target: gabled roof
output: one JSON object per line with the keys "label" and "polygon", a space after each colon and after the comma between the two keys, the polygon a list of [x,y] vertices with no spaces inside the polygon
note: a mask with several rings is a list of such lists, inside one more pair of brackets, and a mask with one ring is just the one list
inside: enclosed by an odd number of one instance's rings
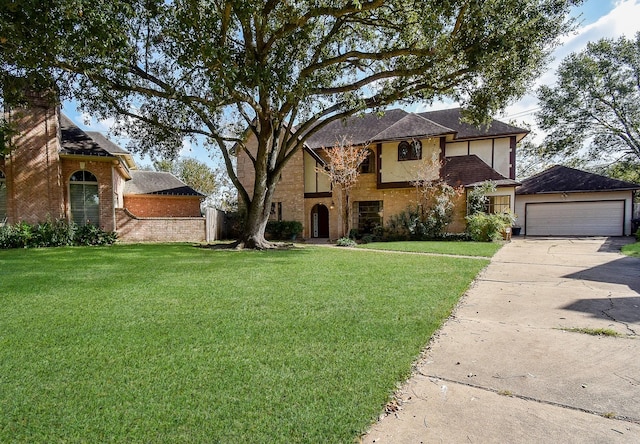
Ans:
{"label": "gabled roof", "polygon": [[444,169],[443,173],[445,181],[452,186],[457,186],[462,185],[466,187],[470,187],[477,186],[486,181],[490,180],[498,186],[518,186],[519,182],[505,177],[489,166],[476,155],[467,155],[465,156],[458,156],[446,158],[444,162]]}
{"label": "gabled roof", "polygon": [[481,128],[460,121],[461,115],[461,108],[427,112],[417,114],[398,109],[387,110],[383,115],[372,113],[359,116],[354,116],[328,124],[310,137],[306,142],[308,148],[315,149],[334,146],[336,142],[341,142],[345,140],[355,145],[362,145],[370,143],[411,138],[442,136],[452,134],[456,140],[489,137],[519,135],[521,139],[529,131],[496,120],[492,121],[488,126]]}
{"label": "gabled roof", "polygon": [[461,121],[461,108],[449,109],[425,112],[419,114],[420,116],[452,129],[456,133],[455,140],[485,137],[491,137],[513,135],[525,135],[530,131],[496,120],[492,120],[490,124],[479,128],[471,124]]}
{"label": "gabled roof", "polygon": [[636,190],[640,189],[640,185],[588,172],[583,171],[561,165],[557,165],[522,181],[522,185],[516,189],[516,194],[520,195],[529,194],[533,194],[556,193],[561,192],[565,193],[586,192],[609,191],[619,191]]}
{"label": "gabled roof", "polygon": [[124,195],[130,194],[139,195],[143,194],[160,195],[187,196],[206,197],[192,188],[170,173],[166,172],[146,171],[131,171],[132,179],[125,183]]}
{"label": "gabled roof", "polygon": [[67,154],[91,156],[110,157],[116,157],[106,147],[97,142],[85,132],[78,127],[65,115],[61,114],[60,119],[61,145],[61,154]]}

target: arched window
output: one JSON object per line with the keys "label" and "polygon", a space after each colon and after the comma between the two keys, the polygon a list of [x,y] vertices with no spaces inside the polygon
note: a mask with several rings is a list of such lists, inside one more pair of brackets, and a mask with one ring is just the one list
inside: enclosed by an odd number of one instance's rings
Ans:
{"label": "arched window", "polygon": [[417,160],[422,159],[422,145],[420,140],[414,139],[410,141],[403,141],[399,143],[398,148],[398,161]]}
{"label": "arched window", "polygon": [[91,173],[83,170],[75,172],[70,178],[69,184],[71,213],[73,222],[80,226],[84,226],[88,223],[97,226],[99,225],[99,206],[98,183],[97,178]]}
{"label": "arched window", "polygon": [[374,173],[375,171],[375,155],[372,149],[367,149],[368,153],[366,159],[361,163],[359,167],[359,171],[361,174],[366,173]]}
{"label": "arched window", "polygon": [[0,170],[0,224],[6,223],[7,213],[7,196],[6,179],[4,174],[2,170]]}

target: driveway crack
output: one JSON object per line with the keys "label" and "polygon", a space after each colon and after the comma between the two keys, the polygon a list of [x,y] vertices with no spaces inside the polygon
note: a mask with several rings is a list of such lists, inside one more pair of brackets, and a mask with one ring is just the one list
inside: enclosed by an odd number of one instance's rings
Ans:
{"label": "driveway crack", "polygon": [[617,319],[612,315],[608,312],[616,308],[614,301],[611,297],[611,293],[608,298],[609,299],[610,307],[602,311],[603,315],[612,321],[620,324],[624,326],[631,334],[631,336],[637,336],[638,334],[628,323]]}
{"label": "driveway crack", "polygon": [[[640,424],[640,418],[618,415],[614,416],[610,415],[610,412],[600,412],[593,410],[574,406],[553,401],[541,399],[533,397],[510,392],[507,396],[528,401],[531,401],[562,408],[595,415],[609,419],[613,419],[627,422],[635,424]],[[468,382],[464,382],[435,375],[430,375],[417,370],[418,374],[427,378],[434,382],[438,380],[461,385],[497,394],[502,394],[502,392],[494,388],[479,385]]]}

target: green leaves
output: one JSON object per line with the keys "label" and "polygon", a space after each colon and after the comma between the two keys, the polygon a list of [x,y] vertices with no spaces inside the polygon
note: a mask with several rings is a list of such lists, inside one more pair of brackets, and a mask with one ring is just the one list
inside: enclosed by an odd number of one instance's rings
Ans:
{"label": "green leaves", "polygon": [[[558,82],[556,86],[540,88],[538,95],[542,109],[537,115],[541,128],[550,131],[545,141],[547,155],[583,156],[589,160],[614,161],[625,159],[640,159],[640,71],[640,33],[633,39],[621,38],[617,40],[604,39],[597,42],[590,43],[584,51],[569,55],[558,68]],[[588,148],[584,154],[579,151],[584,147]]]}
{"label": "green leaves", "polygon": [[[578,0],[375,0],[342,1],[334,0],[279,1],[239,0],[220,2],[193,0],[59,0],[50,5],[37,0],[27,0],[0,5],[0,77],[37,75],[55,80],[64,98],[73,96],[84,110],[100,118],[115,117],[137,152],[174,156],[184,136],[202,136],[223,154],[228,173],[247,209],[256,198],[258,208],[247,213],[257,221],[255,214],[268,215],[267,206],[284,167],[315,129],[365,110],[382,110],[400,102],[431,101],[450,97],[467,108],[467,118],[478,124],[522,94],[540,71],[558,36],[569,30],[568,11]],[[266,184],[252,197],[236,176],[228,150],[233,146],[243,147],[248,133],[258,140],[253,184]]]}

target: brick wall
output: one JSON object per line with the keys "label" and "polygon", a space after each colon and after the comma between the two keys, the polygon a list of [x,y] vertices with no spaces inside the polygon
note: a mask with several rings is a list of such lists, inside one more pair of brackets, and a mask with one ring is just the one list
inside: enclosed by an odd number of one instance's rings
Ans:
{"label": "brick wall", "polygon": [[[282,220],[290,220],[303,221],[305,216],[304,179],[303,152],[299,151],[287,164],[283,171],[281,178],[276,187],[273,202],[282,202]],[[251,197],[255,181],[255,174],[252,162],[243,150],[237,157],[237,170],[238,178]],[[254,154],[257,150],[257,141],[253,135],[247,142],[247,148]]]}
{"label": "brick wall", "polygon": [[36,223],[48,219],[58,219],[64,216],[63,194],[60,181],[59,142],[57,137],[58,129],[58,110],[34,95],[32,99],[34,105],[26,109],[16,109],[7,114],[8,119],[16,126],[19,134],[13,137],[14,149],[5,158],[3,169],[6,177],[7,195],[7,216],[10,223],[21,221]]}
{"label": "brick wall", "polygon": [[61,170],[62,186],[64,197],[66,217],[71,221],[71,212],[69,194],[69,179],[76,171],[85,170],[93,174],[98,181],[99,205],[100,210],[99,219],[99,226],[106,231],[115,231],[115,208],[113,184],[114,182],[114,168],[117,163],[116,159],[105,159],[105,161],[91,161],[80,158],[63,158],[61,164]]}
{"label": "brick wall", "polygon": [[133,215],[125,209],[116,209],[116,229],[119,241],[126,242],[204,242],[206,234],[205,218],[201,217],[171,218],[141,218]]}
{"label": "brick wall", "polygon": [[201,200],[199,197],[187,196],[172,196],[150,195],[124,195],[124,207],[131,213],[138,217],[200,217],[201,213],[200,204]]}

